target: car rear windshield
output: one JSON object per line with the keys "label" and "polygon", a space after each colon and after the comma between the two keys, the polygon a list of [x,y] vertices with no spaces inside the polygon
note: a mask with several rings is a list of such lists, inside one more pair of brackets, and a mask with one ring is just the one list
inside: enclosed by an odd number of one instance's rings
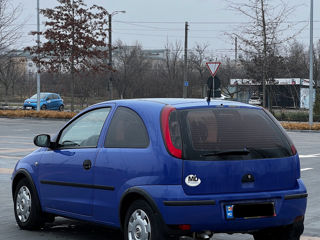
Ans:
{"label": "car rear windshield", "polygon": [[287,157],[292,155],[289,143],[285,135],[282,131],[270,118],[263,109],[243,108],[206,108],[204,109],[188,109],[179,111],[183,144],[183,158],[193,160],[243,160]]}

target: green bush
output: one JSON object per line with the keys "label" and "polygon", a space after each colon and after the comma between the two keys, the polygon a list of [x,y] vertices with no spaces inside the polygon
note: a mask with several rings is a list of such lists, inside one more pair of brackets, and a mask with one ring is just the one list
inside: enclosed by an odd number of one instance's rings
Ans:
{"label": "green bush", "polygon": [[[277,112],[273,111],[272,113],[278,121],[285,121],[302,122],[308,122],[309,120],[309,115],[308,111],[290,111],[282,110]],[[317,114],[315,113],[314,112],[313,121],[318,122],[320,122],[320,113]]]}

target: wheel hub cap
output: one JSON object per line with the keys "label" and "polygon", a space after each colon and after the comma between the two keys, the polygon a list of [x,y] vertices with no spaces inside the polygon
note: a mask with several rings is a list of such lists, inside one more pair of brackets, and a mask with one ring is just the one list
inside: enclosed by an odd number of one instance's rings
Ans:
{"label": "wheel hub cap", "polygon": [[29,190],[26,186],[22,186],[19,190],[17,195],[16,202],[16,213],[20,221],[24,223],[25,222],[27,221],[30,215],[31,209],[31,194]]}
{"label": "wheel hub cap", "polygon": [[151,228],[150,221],[146,213],[142,210],[138,209],[139,210],[134,211],[131,216],[129,220],[128,227],[128,239],[131,240],[150,240],[151,238]]}

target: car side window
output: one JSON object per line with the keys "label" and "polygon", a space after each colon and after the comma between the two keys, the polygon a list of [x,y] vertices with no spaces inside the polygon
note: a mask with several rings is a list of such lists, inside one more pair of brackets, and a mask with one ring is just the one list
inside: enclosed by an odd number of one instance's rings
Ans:
{"label": "car side window", "polygon": [[105,142],[105,147],[110,148],[145,148],[149,146],[149,138],[147,130],[144,123],[141,118],[137,113],[130,109],[125,107],[119,107],[115,113],[109,127]]}
{"label": "car side window", "polygon": [[97,147],[98,142],[101,131],[105,121],[109,113],[111,108],[99,108],[101,109],[96,109],[88,112],[84,114],[78,118],[65,128],[60,135],[58,143],[59,148],[84,148]]}

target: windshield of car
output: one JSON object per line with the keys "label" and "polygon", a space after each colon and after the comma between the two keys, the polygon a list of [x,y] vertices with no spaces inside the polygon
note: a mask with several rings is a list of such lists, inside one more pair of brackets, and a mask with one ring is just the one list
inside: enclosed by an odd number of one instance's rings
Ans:
{"label": "windshield of car", "polygon": [[[43,93],[40,93],[40,99],[45,99],[46,98],[47,94]],[[37,99],[37,94],[36,94],[31,97],[29,98],[32,99]]]}
{"label": "windshield of car", "polygon": [[262,109],[238,108],[207,108],[203,109],[188,109],[179,111],[183,144],[183,153],[184,159],[201,160],[232,160],[253,159],[278,158],[291,156],[290,146],[285,136],[279,128]]}

